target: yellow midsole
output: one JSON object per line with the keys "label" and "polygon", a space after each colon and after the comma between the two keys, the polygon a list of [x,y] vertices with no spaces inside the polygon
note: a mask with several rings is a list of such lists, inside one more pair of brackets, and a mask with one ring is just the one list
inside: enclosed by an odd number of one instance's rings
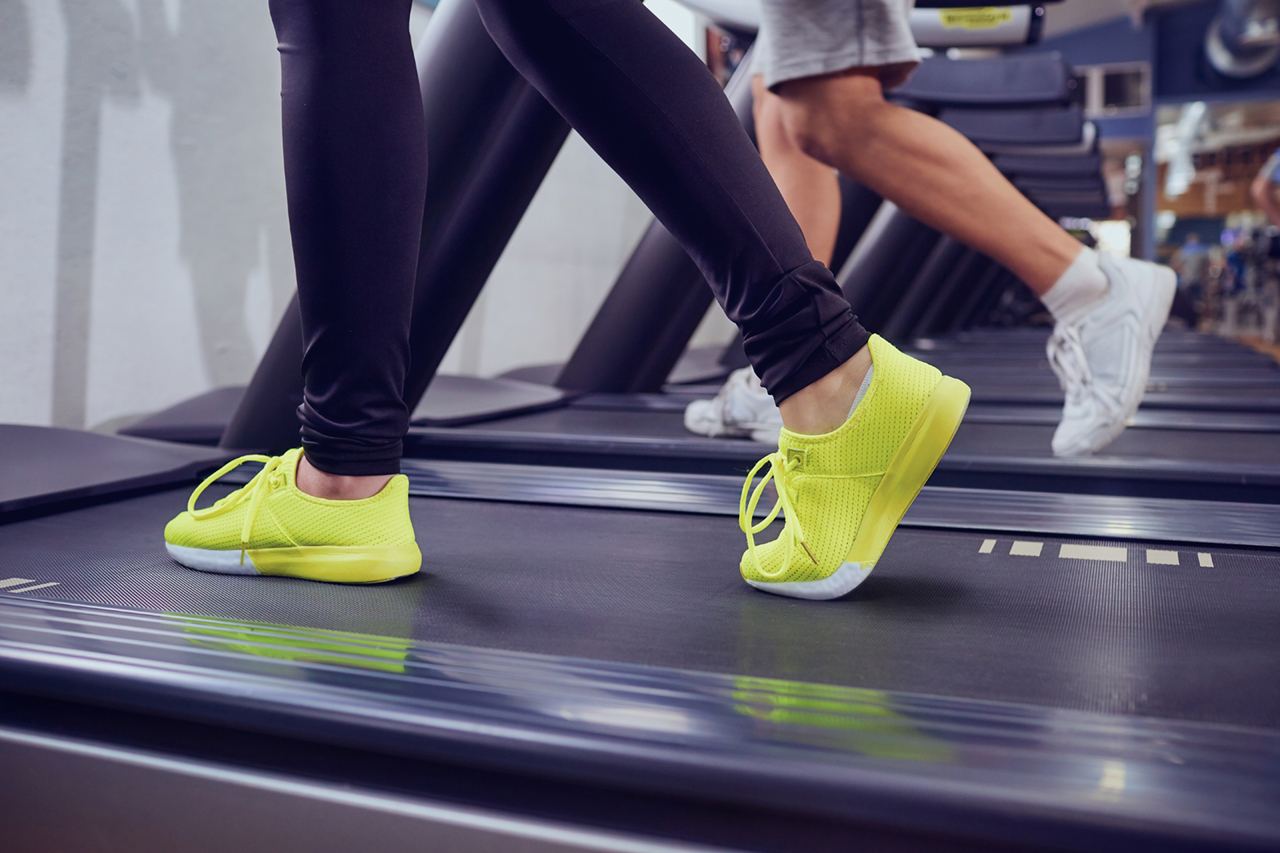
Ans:
{"label": "yellow midsole", "polygon": [[251,549],[247,552],[259,574],[299,578],[339,583],[376,583],[412,574],[418,571],[421,565],[421,553],[416,543],[397,546],[306,546],[260,549]]}
{"label": "yellow midsole", "polygon": [[857,535],[845,562],[866,564],[877,562],[902,518],[935,468],[948,447],[967,409],[971,392],[967,385],[951,377],[944,376],[931,394],[923,409],[890,462],[866,509]]}

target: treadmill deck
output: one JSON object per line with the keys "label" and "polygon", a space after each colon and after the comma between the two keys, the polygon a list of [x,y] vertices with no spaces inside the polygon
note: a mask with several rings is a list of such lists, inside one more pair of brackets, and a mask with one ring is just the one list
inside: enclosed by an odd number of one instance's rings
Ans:
{"label": "treadmill deck", "polygon": [[239,628],[223,633],[201,617],[371,635],[384,643],[411,640],[849,687],[1008,702],[1111,714],[1266,727],[1280,723],[1280,556],[1277,551],[1098,541],[931,530],[900,530],[869,581],[842,600],[819,604],[753,592],[736,575],[743,537],[731,519],[618,510],[419,498],[411,502],[425,569],[413,579],[372,587],[347,587],[281,579],[214,575],[187,570],[168,560],[159,535],[165,521],[185,505],[185,488],[0,527],[1,579],[30,579],[3,597],[39,597],[164,612],[177,623],[189,622],[190,643],[241,651],[253,641]]}

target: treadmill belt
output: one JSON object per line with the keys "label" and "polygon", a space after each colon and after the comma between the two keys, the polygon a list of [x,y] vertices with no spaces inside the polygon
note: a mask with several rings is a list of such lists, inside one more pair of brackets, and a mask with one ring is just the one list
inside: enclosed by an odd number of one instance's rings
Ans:
{"label": "treadmill belt", "polygon": [[[682,410],[650,411],[575,408],[552,410],[470,425],[466,429],[478,432],[508,431],[556,434],[619,436],[636,436],[650,438],[690,439],[697,437],[684,426]],[[770,451],[766,447],[761,457]]]}
{"label": "treadmill belt", "polygon": [[[1134,459],[1176,460],[1203,463],[1280,465],[1280,444],[1270,432],[1223,432],[1214,430],[1129,428],[1098,456]],[[699,438],[685,428],[680,411],[643,411],[567,408],[466,427],[470,433],[511,432],[575,436],[628,437],[693,441]],[[1051,443],[1059,415],[1056,411],[1042,424],[992,422],[973,419],[961,423],[948,453],[993,456],[1013,456],[1030,459],[1053,459]],[[730,446],[747,466],[773,450],[773,446],[737,439]]]}
{"label": "treadmill belt", "polygon": [[[197,573],[170,562],[160,540],[163,523],[186,502],[183,489],[1,526],[0,594],[79,601],[203,617],[233,619],[599,660],[1113,713],[1272,727],[1280,720],[1280,553],[1260,550],[1078,540],[915,529],[899,531],[870,580],[843,600],[821,603],[784,599],[750,590],[736,575],[743,538],[731,519],[644,512],[414,498],[411,506],[425,560],[422,575],[372,588]],[[193,620],[190,640],[204,647],[238,639]]]}
{"label": "treadmill belt", "polygon": [[[1273,433],[1227,433],[1211,431],[1129,428],[1098,454],[1096,458],[1114,458],[1164,460],[1174,463],[1262,464],[1276,466],[1280,471],[1280,444]],[[961,424],[948,450],[948,454],[1004,455],[1025,458],[1053,459],[1051,443],[1057,424],[1043,425],[967,422]]]}

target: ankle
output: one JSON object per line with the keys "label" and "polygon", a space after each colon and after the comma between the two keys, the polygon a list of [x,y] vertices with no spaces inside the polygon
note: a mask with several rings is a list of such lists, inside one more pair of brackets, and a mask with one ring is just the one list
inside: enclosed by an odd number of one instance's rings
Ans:
{"label": "ankle", "polygon": [[1070,323],[1087,314],[1109,292],[1109,282],[1100,265],[1097,252],[1083,246],[1071,263],[1061,274],[1050,289],[1039,296],[1056,321]]}
{"label": "ankle", "polygon": [[779,407],[784,425],[789,431],[804,435],[820,435],[836,430],[847,421],[862,383],[872,365],[869,347],[864,347],[852,357],[828,374],[784,400]]}
{"label": "ankle", "polygon": [[391,479],[393,475],[351,476],[336,475],[321,471],[313,466],[304,455],[299,461],[295,477],[295,481],[299,490],[314,497],[331,500],[358,500],[371,497],[379,493]]}

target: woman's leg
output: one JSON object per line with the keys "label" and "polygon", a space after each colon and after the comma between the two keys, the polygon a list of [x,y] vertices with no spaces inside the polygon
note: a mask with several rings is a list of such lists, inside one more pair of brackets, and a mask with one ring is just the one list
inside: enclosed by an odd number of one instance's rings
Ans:
{"label": "woman's leg", "polygon": [[686,249],[708,279],[726,313],[743,330],[745,350],[767,390],[780,402],[840,367],[867,344],[868,335],[857,322],[826,267],[812,259],[802,233],[710,72],[639,0],[476,0],[486,26],[508,58],[627,182]]}
{"label": "woman's leg", "polygon": [[[748,584],[774,593],[806,598],[833,598],[847,593],[869,575],[903,514],[949,444],[969,398],[967,387],[867,334],[856,321],[826,267],[812,259],[800,229],[711,76],[685,47],[636,0],[476,0],[489,30],[506,55],[629,184],[700,265],[725,310],[743,331],[746,353],[784,416],[779,448],[756,467],[771,466],[765,480],[749,495],[745,487],[739,521],[749,540],[739,568]],[[778,505],[764,520],[756,521],[756,508],[769,479],[777,485]],[[757,546],[754,539],[786,507],[786,524],[778,540]]]}
{"label": "woman's leg", "polygon": [[417,76],[408,27],[411,0],[270,0],[282,58],[283,137],[288,204],[304,336],[304,401],[299,411],[306,461],[324,473],[343,477],[396,474],[409,415],[401,396],[409,357],[409,325],[426,186],[426,136]]}
{"label": "woman's leg", "polygon": [[[409,321],[425,193],[425,129],[408,29],[409,0],[270,0],[282,58],[282,95],[286,184],[304,338],[304,401],[299,410],[305,452],[293,448],[280,457],[243,456],[206,479],[191,497],[187,509],[165,527],[166,548],[175,561],[194,569],[230,574],[283,576],[327,582],[374,583],[414,574],[422,563],[408,507],[408,481],[397,473],[408,413],[401,397],[408,360]],[[245,485],[209,507],[195,508],[203,490],[237,464],[262,462],[262,469]]]}

